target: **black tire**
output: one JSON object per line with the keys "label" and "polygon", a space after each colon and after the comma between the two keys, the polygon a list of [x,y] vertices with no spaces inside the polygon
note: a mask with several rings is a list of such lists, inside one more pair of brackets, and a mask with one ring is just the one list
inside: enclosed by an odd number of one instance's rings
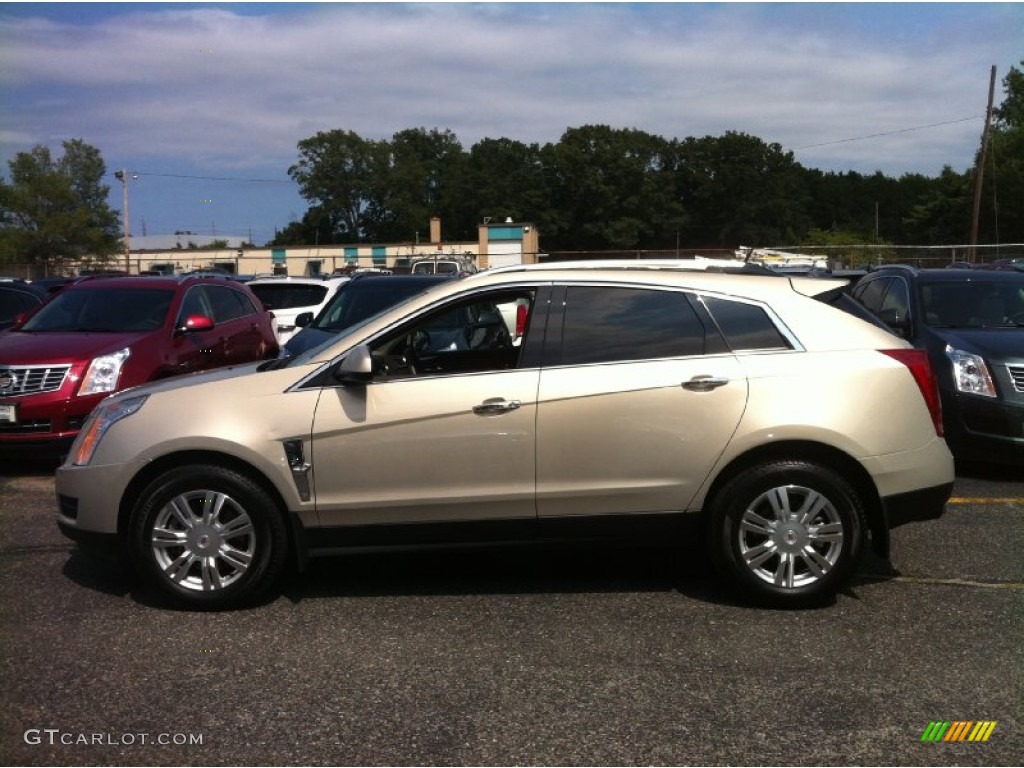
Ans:
{"label": "black tire", "polygon": [[194,465],[172,469],[157,478],[140,494],[130,521],[130,555],[137,570],[154,586],[180,603],[193,608],[214,609],[233,607],[254,601],[273,585],[283,572],[287,560],[288,540],[282,512],[263,488],[245,475],[223,467]]}
{"label": "black tire", "polygon": [[756,603],[781,607],[801,606],[824,601],[844,587],[861,558],[865,536],[865,514],[862,500],[849,482],[829,468],[808,461],[774,461],[755,466],[726,483],[709,504],[709,545],[716,568],[743,596]]}

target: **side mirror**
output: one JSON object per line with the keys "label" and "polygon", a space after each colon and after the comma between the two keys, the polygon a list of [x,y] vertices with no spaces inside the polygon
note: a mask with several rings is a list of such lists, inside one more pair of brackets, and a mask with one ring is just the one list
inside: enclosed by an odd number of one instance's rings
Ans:
{"label": "side mirror", "polygon": [[204,315],[188,315],[183,324],[179,325],[176,329],[177,334],[186,334],[196,332],[206,331],[214,328],[215,323],[211,318]]}
{"label": "side mirror", "polygon": [[23,312],[14,316],[12,323],[10,327],[11,330],[16,330],[20,329],[29,316],[29,312]]}
{"label": "side mirror", "polygon": [[295,326],[302,328],[306,327],[311,324],[314,318],[313,312],[307,311],[299,314],[295,319]]}
{"label": "side mirror", "polygon": [[359,345],[350,351],[338,365],[334,373],[334,378],[343,384],[360,386],[368,383],[373,374],[373,362],[371,353],[367,345]]}

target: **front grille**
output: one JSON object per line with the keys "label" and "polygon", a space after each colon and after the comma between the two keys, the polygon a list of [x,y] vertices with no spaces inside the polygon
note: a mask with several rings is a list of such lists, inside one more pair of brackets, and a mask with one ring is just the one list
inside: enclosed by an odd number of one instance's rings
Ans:
{"label": "front grille", "polygon": [[1024,392],[1024,365],[1008,365],[1007,368],[1013,383],[1015,390],[1019,392]]}
{"label": "front grille", "polygon": [[55,391],[59,390],[71,366],[66,364],[51,366],[8,366],[0,367],[0,396],[15,396]]}

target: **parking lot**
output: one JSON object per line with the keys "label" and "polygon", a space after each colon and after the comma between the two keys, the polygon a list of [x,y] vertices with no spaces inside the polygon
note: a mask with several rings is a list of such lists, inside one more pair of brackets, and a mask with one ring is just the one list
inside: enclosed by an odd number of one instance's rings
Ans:
{"label": "parking lot", "polygon": [[[122,572],[79,556],[56,530],[51,466],[7,463],[0,490],[0,580],[4,705],[0,719],[5,765],[451,764],[1021,765],[1023,759],[1021,675],[1024,664],[1024,485],[1010,473],[962,473],[944,519],[894,531],[893,566],[868,558],[850,589],[829,606],[809,611],[765,611],[737,604],[719,587],[697,551],[464,552],[441,555],[370,555],[318,562],[262,606],[240,612],[203,614],[173,610]],[[932,721],[996,721],[988,741],[923,743],[920,737]]]}

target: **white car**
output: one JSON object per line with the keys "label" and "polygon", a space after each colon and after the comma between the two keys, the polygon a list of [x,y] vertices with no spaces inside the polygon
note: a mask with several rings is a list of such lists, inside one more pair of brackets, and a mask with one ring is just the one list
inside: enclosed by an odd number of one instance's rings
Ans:
{"label": "white car", "polygon": [[283,346],[297,331],[296,320],[297,316],[305,312],[310,312],[315,316],[350,278],[346,276],[314,277],[295,277],[280,276],[253,279],[248,285],[264,305],[273,312],[277,323],[276,330],[279,343]]}

